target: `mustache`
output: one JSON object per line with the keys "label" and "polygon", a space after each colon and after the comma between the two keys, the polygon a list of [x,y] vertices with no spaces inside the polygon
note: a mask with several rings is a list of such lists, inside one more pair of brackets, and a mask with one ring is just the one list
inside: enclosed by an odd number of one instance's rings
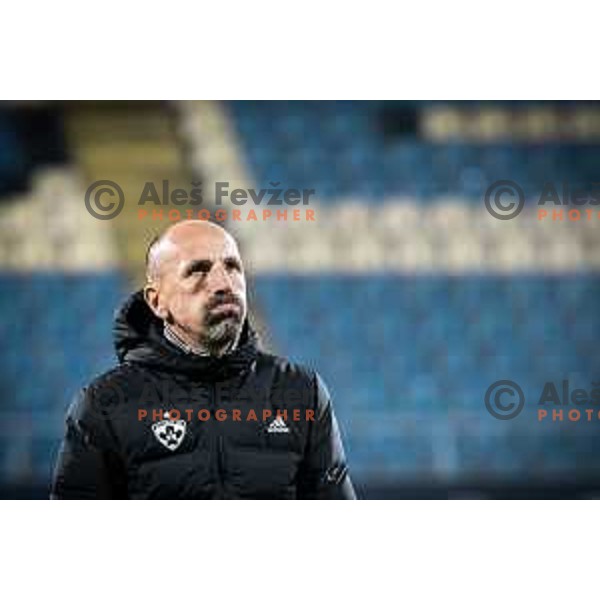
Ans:
{"label": "mustache", "polygon": [[232,304],[238,306],[241,310],[243,307],[243,301],[241,297],[234,293],[224,293],[217,296],[212,297],[209,301],[206,306],[206,310],[209,312],[221,306],[221,305]]}

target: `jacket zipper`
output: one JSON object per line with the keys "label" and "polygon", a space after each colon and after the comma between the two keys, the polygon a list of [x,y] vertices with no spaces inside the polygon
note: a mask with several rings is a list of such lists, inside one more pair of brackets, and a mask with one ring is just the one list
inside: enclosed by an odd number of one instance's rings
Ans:
{"label": "jacket zipper", "polygon": [[219,480],[220,491],[220,496],[222,499],[225,495],[224,476],[224,458],[223,439],[220,432],[217,437],[217,465]]}
{"label": "jacket zipper", "polygon": [[211,419],[217,432],[215,437],[216,437],[215,451],[216,457],[217,483],[217,494],[218,498],[223,498],[225,490],[224,481],[224,450],[223,439],[218,426],[218,421],[216,421],[215,416],[216,407],[215,396],[213,386],[210,386],[210,395]]}

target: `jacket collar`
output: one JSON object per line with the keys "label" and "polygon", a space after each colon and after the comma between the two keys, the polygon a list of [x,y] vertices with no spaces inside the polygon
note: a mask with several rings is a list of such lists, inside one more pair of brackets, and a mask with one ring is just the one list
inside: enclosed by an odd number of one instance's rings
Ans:
{"label": "jacket collar", "polygon": [[184,373],[195,378],[213,381],[220,381],[232,377],[249,368],[255,360],[258,350],[258,339],[247,318],[244,323],[238,343],[234,350],[220,357],[208,356],[188,353],[165,338],[162,321],[156,317],[145,302],[142,291],[138,291],[131,295],[116,315],[113,333],[117,357],[120,362],[131,362],[162,370]]}

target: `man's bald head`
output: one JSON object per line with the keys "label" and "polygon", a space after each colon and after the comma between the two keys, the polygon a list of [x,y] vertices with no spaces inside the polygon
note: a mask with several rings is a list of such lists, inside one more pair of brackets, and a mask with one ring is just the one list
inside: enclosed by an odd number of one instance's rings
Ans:
{"label": "man's bald head", "polygon": [[171,258],[178,244],[189,242],[190,238],[196,240],[201,236],[205,238],[208,243],[214,243],[215,240],[227,238],[231,244],[237,248],[235,240],[222,226],[206,221],[190,220],[177,223],[167,228],[149,244],[146,255],[146,277],[149,282],[160,278],[162,271],[162,264],[166,258]]}
{"label": "man's bald head", "polygon": [[169,228],[150,244],[147,254],[145,298],[152,311],[191,346],[199,345],[217,353],[238,337],[246,314],[246,286],[242,263],[237,245],[232,236],[220,226],[209,222],[192,220],[178,223]]}

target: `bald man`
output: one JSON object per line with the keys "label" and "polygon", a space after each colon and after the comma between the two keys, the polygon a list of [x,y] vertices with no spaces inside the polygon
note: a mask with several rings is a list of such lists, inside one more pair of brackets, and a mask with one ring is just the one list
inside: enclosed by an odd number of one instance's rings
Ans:
{"label": "bald man", "polygon": [[67,414],[66,431],[54,474],[51,497],[56,499],[113,498],[226,499],[230,498],[329,499],[355,499],[337,423],[327,389],[316,372],[260,350],[248,318],[244,268],[236,242],[222,227],[204,221],[186,221],[172,226],[149,246],[145,287],[130,297],[117,316],[114,333],[119,365],[91,382],[74,400]]}

